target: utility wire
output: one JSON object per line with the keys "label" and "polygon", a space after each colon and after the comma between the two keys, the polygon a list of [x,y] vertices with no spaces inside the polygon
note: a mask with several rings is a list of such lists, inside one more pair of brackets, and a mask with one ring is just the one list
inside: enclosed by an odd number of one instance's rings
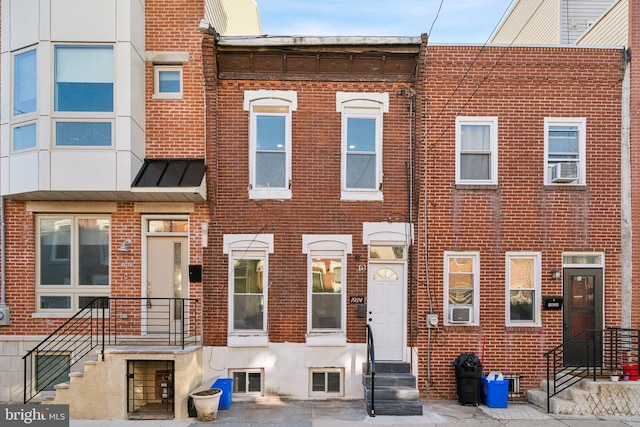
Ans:
{"label": "utility wire", "polygon": [[[459,115],[470,102],[498,65],[523,31],[539,10],[544,2],[544,0],[540,0],[537,6],[533,12],[511,41],[505,48],[500,56],[475,89],[456,113],[455,118]],[[466,78],[482,52],[484,51],[488,44],[491,37],[495,32],[509,10],[515,0],[512,0],[496,25],[490,35],[476,55],[445,104],[440,110],[438,114],[430,126],[425,133],[424,140],[426,140],[428,134],[443,113]],[[448,129],[443,129],[436,141],[432,144],[430,148],[435,147],[442,138]]]}

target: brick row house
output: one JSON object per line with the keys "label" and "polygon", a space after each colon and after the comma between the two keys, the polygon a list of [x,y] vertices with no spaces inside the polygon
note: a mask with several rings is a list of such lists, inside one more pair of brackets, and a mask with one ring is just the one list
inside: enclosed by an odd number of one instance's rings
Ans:
{"label": "brick row house", "polygon": [[[22,401],[24,389],[22,356],[98,295],[111,298],[101,317],[125,322],[130,335],[153,336],[155,298],[169,299],[170,335],[193,335],[197,340],[177,350],[174,343],[155,353],[112,348],[79,380],[72,374],[69,389],[56,388],[55,403],[73,402],[71,416],[78,418],[132,418],[155,392],[165,403],[163,384],[172,383],[174,395],[166,416],[187,417],[187,394],[216,376],[233,378],[233,399],[273,395],[298,399],[363,398],[362,376],[367,357],[367,327],[372,331],[376,360],[406,366],[420,397],[454,399],[457,390],[452,362],[462,351],[480,354],[485,369],[513,376],[520,396],[546,376],[543,353],[586,327],[619,327],[621,320],[621,137],[624,49],[574,47],[430,46],[427,37],[284,37],[220,35],[216,12],[226,3],[194,1],[96,2],[3,0],[2,7],[2,108],[0,167],[5,216],[0,338],[0,401]],[[90,386],[110,386],[103,413],[72,399]],[[65,362],[74,352],[49,350],[40,356]],[[138,305],[126,312],[117,311],[118,298],[134,299]],[[583,352],[580,347],[566,351],[577,365]],[[101,26],[85,18],[98,13]],[[144,393],[134,393],[139,375]],[[33,381],[39,393],[37,365]],[[542,304],[564,300],[560,307]]]}

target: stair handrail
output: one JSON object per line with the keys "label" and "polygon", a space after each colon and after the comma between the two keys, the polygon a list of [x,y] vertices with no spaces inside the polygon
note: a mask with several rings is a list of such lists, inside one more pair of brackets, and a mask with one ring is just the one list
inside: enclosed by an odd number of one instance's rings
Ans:
{"label": "stair handrail", "polygon": [[[134,328],[138,333],[142,333],[142,328],[148,328],[150,319],[157,322],[165,320],[169,321],[159,324],[163,339],[169,345],[178,345],[184,350],[187,336],[191,337],[191,342],[197,344],[201,339],[202,327],[199,310],[199,300],[190,298],[156,298],[96,297],[65,321],[50,334],[23,356],[23,400],[25,404],[32,400],[42,391],[53,385],[59,378],[84,359],[91,351],[100,346],[99,355],[104,356],[106,345],[121,345],[118,341],[119,336],[132,331],[131,325],[122,329],[120,325],[130,321],[128,312],[133,312],[134,316],[161,300],[166,311],[160,310],[160,317],[148,318],[138,324],[139,319],[134,320]],[[41,363],[39,356],[52,356],[68,354],[70,359],[64,363],[57,362],[53,358]],[[172,332],[171,327],[172,320],[181,326]],[[188,316],[189,324],[185,323]]]}
{"label": "stair handrail", "polygon": [[[638,371],[638,357],[640,349],[640,329],[606,328],[608,329],[586,329],[548,351],[544,353],[547,364],[547,412],[550,412],[550,402],[552,397],[587,378],[592,378],[595,382],[597,377],[607,371],[619,371],[623,365],[635,362]],[[586,366],[564,366],[564,353],[566,345],[578,341],[584,341],[587,346],[587,357]]]}
{"label": "stair handrail", "polygon": [[[375,375],[376,371],[375,362],[375,352],[374,339],[372,329],[369,324],[366,325],[367,347],[367,351],[366,374],[371,376],[371,401],[370,410],[368,413],[370,417],[375,417]],[[366,400],[366,394],[365,397]]]}

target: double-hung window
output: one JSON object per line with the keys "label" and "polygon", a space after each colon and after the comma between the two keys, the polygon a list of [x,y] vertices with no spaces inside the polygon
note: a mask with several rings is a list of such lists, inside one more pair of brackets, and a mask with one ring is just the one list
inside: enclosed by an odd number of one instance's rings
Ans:
{"label": "double-hung window", "polygon": [[514,326],[536,326],[540,325],[540,294],[541,290],[540,267],[540,253],[532,253],[509,252],[506,255],[506,303],[507,325]]}
{"label": "double-hung window", "polygon": [[545,183],[556,185],[584,185],[586,181],[586,170],[585,166],[586,146],[586,118],[545,118],[544,124],[545,130]]}
{"label": "double-hung window", "polygon": [[267,345],[267,334],[268,269],[268,254],[273,251],[273,235],[225,235],[223,239],[223,251],[229,254],[229,333],[228,342],[230,346],[243,345]]}
{"label": "double-hung window", "polygon": [[12,121],[12,151],[17,151],[36,148],[36,129],[37,89],[37,51],[34,47],[30,49],[18,52],[13,55]]}
{"label": "double-hung window", "polygon": [[497,117],[456,117],[456,184],[484,184],[493,185],[497,184],[498,164]]}
{"label": "double-hung window", "polygon": [[383,126],[383,114],[388,112],[389,97],[387,93],[356,93],[338,92],[336,96],[336,110],[341,113],[341,200],[383,200],[382,186],[383,172],[382,168]]}
{"label": "double-hung window", "polygon": [[55,49],[55,75],[54,80],[55,146],[60,147],[111,147],[113,143],[114,103],[114,46],[98,45],[57,45]]}
{"label": "double-hung window", "polygon": [[[346,327],[346,255],[351,252],[351,236],[341,235],[303,235],[303,252],[307,254],[308,260],[307,264],[308,308],[308,332],[307,343],[314,343],[314,338],[325,335],[339,336],[338,341],[343,340]],[[321,338],[318,342],[329,343]]]}
{"label": "double-hung window", "polygon": [[292,195],[291,186],[292,173],[291,169],[292,135],[292,111],[297,110],[297,93],[293,91],[279,91],[260,90],[256,91],[245,91],[244,98],[244,109],[249,112],[249,197],[253,199],[290,199]]}
{"label": "double-hung window", "polygon": [[479,325],[479,253],[475,252],[445,252],[444,257],[444,283],[445,287],[444,292],[445,297],[444,308],[446,315],[445,324],[454,325]]}
{"label": "double-hung window", "polygon": [[37,300],[37,311],[44,313],[70,313],[82,308],[91,302],[96,297],[108,297],[110,289],[110,218],[106,216],[62,215],[42,215],[37,218],[38,229],[37,282],[36,294]]}

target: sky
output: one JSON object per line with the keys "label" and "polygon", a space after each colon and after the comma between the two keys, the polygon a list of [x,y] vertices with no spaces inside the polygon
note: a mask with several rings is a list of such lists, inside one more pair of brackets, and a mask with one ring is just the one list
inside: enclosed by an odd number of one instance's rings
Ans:
{"label": "sky", "polygon": [[424,33],[430,33],[429,43],[452,44],[464,43],[483,44],[488,41],[490,36],[511,5],[516,0],[310,0],[256,0],[261,24],[261,33],[269,35],[338,36],[410,36],[417,37]]}

